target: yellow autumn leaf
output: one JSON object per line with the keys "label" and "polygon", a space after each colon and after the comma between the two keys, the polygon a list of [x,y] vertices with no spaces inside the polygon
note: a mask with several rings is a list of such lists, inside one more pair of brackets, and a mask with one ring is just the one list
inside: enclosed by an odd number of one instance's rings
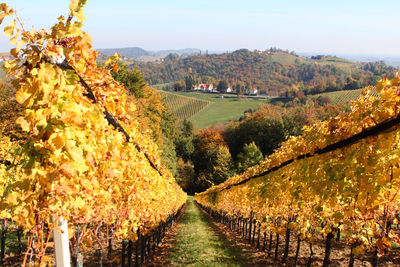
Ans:
{"label": "yellow autumn leaf", "polygon": [[69,163],[63,163],[60,167],[60,171],[65,175],[68,177],[74,177],[76,174],[76,172],[73,165]]}
{"label": "yellow autumn leaf", "polygon": [[19,117],[16,121],[17,124],[19,124],[23,131],[28,132],[30,131],[30,125],[27,120],[23,117]]}
{"label": "yellow autumn leaf", "polygon": [[79,209],[83,209],[81,208],[85,207],[86,203],[85,202],[82,198],[78,197],[78,199],[77,197],[73,203],[73,205],[77,207]]}
{"label": "yellow autumn leaf", "polygon": [[82,22],[85,21],[85,16],[83,10],[84,9],[79,9],[79,11],[75,12],[74,11],[74,16],[75,16],[78,22]]}
{"label": "yellow autumn leaf", "polygon": [[13,20],[10,24],[10,25],[4,28],[4,34],[7,36],[11,36],[13,35],[16,24],[16,20]]}
{"label": "yellow autumn leaf", "polygon": [[53,150],[58,150],[65,146],[65,142],[64,137],[57,133],[55,133],[51,135],[48,141]]}
{"label": "yellow autumn leaf", "polygon": [[365,253],[365,251],[362,246],[355,246],[357,247],[353,248],[353,253],[355,256],[364,255]]}
{"label": "yellow autumn leaf", "polygon": [[121,58],[120,54],[119,53],[115,53],[114,55],[109,57],[105,64],[106,65],[108,65],[115,62]]}
{"label": "yellow autumn leaf", "polygon": [[0,16],[0,23],[1,25],[4,19],[5,18],[9,15],[5,13],[1,13]]}
{"label": "yellow autumn leaf", "polygon": [[12,44],[16,44],[17,42],[17,40],[20,34],[20,29],[17,29],[17,33],[14,37],[10,39],[9,43]]}

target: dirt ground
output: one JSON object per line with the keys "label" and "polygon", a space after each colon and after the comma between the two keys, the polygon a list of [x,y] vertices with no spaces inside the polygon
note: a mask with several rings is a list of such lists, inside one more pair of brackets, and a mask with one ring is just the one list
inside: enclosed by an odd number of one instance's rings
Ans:
{"label": "dirt ground", "polygon": [[[225,225],[211,220],[211,227],[218,235],[231,241],[231,246],[237,246],[242,250],[243,256],[247,262],[244,266],[294,266],[294,259],[296,251],[297,241],[293,235],[290,241],[289,257],[286,263],[282,265],[282,259],[284,251],[284,237],[280,237],[278,253],[278,260],[274,261],[274,256],[276,241],[275,234],[272,240],[272,250],[269,256],[267,251],[262,251],[249,243],[248,240],[244,240],[242,236],[232,231]],[[180,218],[177,221],[169,230],[160,244],[155,250],[153,254],[148,258],[143,266],[147,267],[168,266],[168,254],[174,244]],[[331,266],[348,266],[350,251],[350,247],[345,245],[341,242],[337,242],[333,239],[332,243],[331,262]],[[391,267],[400,266],[400,250],[394,250],[380,259],[379,266]],[[324,255],[325,245],[322,239],[313,245],[313,266],[322,266]],[[103,266],[120,266],[121,244],[119,243],[114,245],[113,250],[113,261],[108,261],[104,255]],[[96,248],[84,254],[84,266],[93,267],[98,266],[99,255]],[[309,259],[310,251],[308,243],[302,241],[298,261],[298,266],[306,266]],[[17,255],[11,256],[0,262],[0,266],[7,266],[14,267],[21,266],[24,255]],[[355,258],[354,266],[361,266],[366,267],[372,266],[372,252],[363,256],[359,256]],[[264,235],[263,232],[260,236],[261,248],[263,241]],[[267,241],[266,250],[268,250],[269,240],[269,235],[267,235]],[[201,209],[200,210],[209,216],[209,215]],[[255,238],[257,244],[257,234]],[[180,216],[184,213],[184,210]]]}

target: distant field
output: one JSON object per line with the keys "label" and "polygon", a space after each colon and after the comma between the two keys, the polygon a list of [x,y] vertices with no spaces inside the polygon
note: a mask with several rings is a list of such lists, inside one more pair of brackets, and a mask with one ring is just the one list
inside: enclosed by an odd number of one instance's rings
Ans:
{"label": "distant field", "polygon": [[261,104],[268,103],[268,99],[243,98],[239,100],[236,95],[229,95],[225,94],[223,98],[219,98],[219,94],[196,93],[194,92],[175,92],[169,94],[176,95],[182,97],[191,98],[195,99],[209,103],[206,107],[199,112],[195,114],[189,118],[196,126],[200,128],[204,128],[213,125],[217,123],[225,123],[231,120],[236,120],[240,118],[246,110],[251,109],[255,109],[259,108]]}
{"label": "distant field", "polygon": [[280,52],[276,52],[269,56],[271,57],[273,62],[275,62],[279,63],[283,65],[291,65],[295,64],[297,58],[299,60],[302,60],[300,59],[294,55],[289,54]]}
{"label": "distant field", "polygon": [[[161,91],[166,98],[167,104],[178,117],[182,119],[188,119],[194,123],[198,128],[204,128],[219,123],[226,123],[232,120],[237,120],[243,115],[246,110],[259,108],[262,104],[269,103],[273,103],[275,99],[263,99],[249,98],[245,97],[239,100],[236,95],[224,94],[224,98],[220,98],[221,94],[212,94],[192,92],[173,92],[173,93]],[[347,103],[359,97],[362,89],[355,90],[348,90],[324,93],[311,96],[315,98],[327,96],[331,99],[332,104],[340,104]]]}
{"label": "distant field", "polygon": [[264,103],[267,101],[251,100],[244,100],[240,101],[236,100],[233,100],[229,102],[216,102],[212,103],[208,106],[201,112],[197,114],[190,119],[196,126],[200,128],[204,128],[213,125],[217,123],[224,123],[228,122],[232,120],[237,120],[243,115],[245,110],[252,109],[256,109],[260,107]]}
{"label": "distant field", "polygon": [[159,91],[164,99],[166,106],[171,109],[178,118],[182,120],[191,118],[191,117],[200,112],[206,107],[210,104],[210,102],[203,100],[186,96],[176,94],[163,91]]}
{"label": "distant field", "polygon": [[172,83],[164,83],[160,84],[156,84],[150,86],[153,88],[157,88],[155,89],[164,90],[162,89],[166,86],[171,86],[174,84]]}
{"label": "distant field", "polygon": [[[316,97],[323,96],[321,97],[328,96],[331,100],[333,105],[334,104],[339,104],[348,103],[353,100],[357,99],[360,95],[363,89],[358,89],[356,90],[348,90],[331,92],[314,95],[313,97],[318,98]],[[377,97],[377,92],[373,90],[373,95]]]}

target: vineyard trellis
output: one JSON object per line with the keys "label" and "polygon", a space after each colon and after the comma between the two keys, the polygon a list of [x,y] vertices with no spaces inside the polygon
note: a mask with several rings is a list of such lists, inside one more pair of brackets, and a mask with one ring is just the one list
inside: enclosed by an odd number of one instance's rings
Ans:
{"label": "vineyard trellis", "polygon": [[210,104],[210,102],[190,97],[182,96],[171,93],[165,92],[161,92],[165,103],[178,118],[182,120],[188,119],[201,111]]}
{"label": "vineyard trellis", "polygon": [[[286,241],[293,232],[301,241],[309,241],[311,259],[313,254],[312,243],[321,236],[325,236],[326,244],[324,266],[328,266],[330,261],[331,243],[335,234],[344,237],[343,241],[351,247],[349,266],[354,265],[354,257],[372,249],[374,254],[374,265],[378,265],[379,257],[388,252],[392,243],[399,243],[400,232],[392,227],[398,223],[399,215],[397,211],[400,203],[399,194],[400,189],[399,164],[399,132],[400,112],[397,107],[399,103],[399,77],[390,80],[383,79],[377,86],[379,96],[375,97],[366,89],[358,100],[352,103],[351,111],[330,120],[305,128],[302,136],[290,138],[260,165],[249,169],[243,174],[233,177],[222,184],[196,195],[196,199],[202,206],[215,212],[221,212],[227,216],[256,222],[265,234],[286,236]],[[285,249],[284,260],[288,257]]]}
{"label": "vineyard trellis", "polygon": [[[18,233],[22,230],[28,240],[23,264],[35,264],[43,266],[53,260],[47,254],[51,243],[52,231],[59,232],[58,218],[68,218],[68,229],[72,255],[76,264],[82,257],[81,252],[95,245],[99,247],[99,262],[102,262],[105,251],[111,256],[113,242],[127,240],[138,243],[140,238],[143,259],[160,238],[162,225],[174,221],[186,200],[186,195],[166,168],[161,165],[158,149],[149,137],[141,134],[133,111],[136,106],[126,103],[125,89],[113,79],[109,68],[117,69],[114,56],[106,63],[107,67],[99,67],[96,63],[97,52],[92,49],[90,36],[81,30],[85,17],[83,11],[86,0],[71,0],[68,17],[61,16],[50,30],[25,30],[24,25],[13,9],[4,4],[0,4],[0,20],[11,19],[10,25],[4,28],[5,35],[10,37],[10,43],[17,46],[10,51],[13,59],[4,63],[7,74],[12,80],[11,86],[16,90],[16,100],[26,108],[17,122],[28,135],[27,141],[22,145],[12,142],[6,137],[1,136],[0,157],[2,161],[0,168],[1,219],[18,227]],[[2,246],[2,257],[5,252]],[[7,231],[2,231],[3,237]]]}

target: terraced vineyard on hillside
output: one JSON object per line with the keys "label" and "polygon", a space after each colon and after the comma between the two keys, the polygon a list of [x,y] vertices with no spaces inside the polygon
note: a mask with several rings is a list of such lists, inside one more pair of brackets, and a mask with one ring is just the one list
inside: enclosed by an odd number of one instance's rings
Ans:
{"label": "terraced vineyard on hillside", "polygon": [[211,103],[211,102],[191,97],[187,97],[163,91],[159,91],[162,96],[167,107],[181,120],[188,119],[201,111]]}
{"label": "terraced vineyard on hillside", "polygon": [[[320,96],[323,97],[328,97],[332,100],[332,104],[341,104],[348,103],[356,99],[360,96],[361,92],[364,89],[358,89],[356,90],[347,90],[331,92],[318,94],[314,95],[316,98]],[[375,89],[372,90],[372,95],[377,96],[377,93]]]}

